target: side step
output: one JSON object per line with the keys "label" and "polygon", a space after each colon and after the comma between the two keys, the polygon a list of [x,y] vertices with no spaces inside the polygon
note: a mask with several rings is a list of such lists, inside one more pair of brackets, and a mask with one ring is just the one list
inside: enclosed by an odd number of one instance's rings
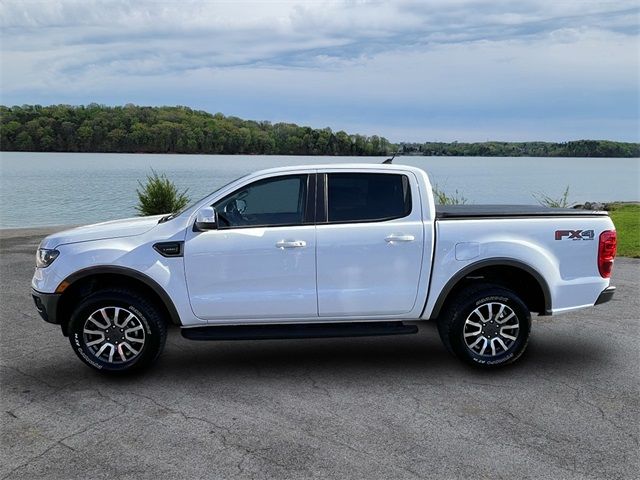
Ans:
{"label": "side step", "polygon": [[351,323],[305,324],[246,325],[214,326],[207,326],[181,329],[182,337],[192,340],[237,340],[315,338],[374,336],[409,334],[416,334],[419,328],[415,325],[406,325],[401,322],[353,322]]}

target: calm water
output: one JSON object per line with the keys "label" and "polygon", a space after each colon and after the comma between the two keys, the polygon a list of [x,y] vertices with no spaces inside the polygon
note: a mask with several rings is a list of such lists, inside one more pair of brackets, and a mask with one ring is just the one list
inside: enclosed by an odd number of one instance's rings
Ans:
{"label": "calm water", "polygon": [[[173,155],[121,154],[16,153],[1,153],[0,158],[0,228],[80,224],[134,216],[135,212],[137,179],[143,180],[151,168],[165,173],[181,188],[188,188],[192,199],[200,198],[223,184],[252,171],[277,166],[317,163],[362,162],[380,163],[384,158],[343,157]],[[566,186],[570,184],[570,200],[574,202],[593,201],[640,200],[640,159],[445,157],[401,157],[394,161],[423,168],[440,187],[449,193],[457,190],[473,203],[535,203],[531,193],[542,192],[558,198]]]}

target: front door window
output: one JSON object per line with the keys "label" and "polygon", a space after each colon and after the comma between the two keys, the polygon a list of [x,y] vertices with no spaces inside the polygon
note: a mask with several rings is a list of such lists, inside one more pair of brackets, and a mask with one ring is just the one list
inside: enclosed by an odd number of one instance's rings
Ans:
{"label": "front door window", "polygon": [[219,223],[219,228],[267,227],[300,225],[304,224],[304,217],[307,193],[307,175],[293,175],[260,180],[240,189],[219,201],[214,206],[218,215]]}

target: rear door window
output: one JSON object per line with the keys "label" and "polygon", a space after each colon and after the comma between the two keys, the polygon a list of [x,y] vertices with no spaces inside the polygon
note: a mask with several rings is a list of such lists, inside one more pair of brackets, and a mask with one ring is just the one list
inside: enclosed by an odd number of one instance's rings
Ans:
{"label": "rear door window", "polygon": [[329,173],[327,191],[327,214],[329,223],[351,223],[385,221],[408,216],[411,212],[412,202],[408,176],[400,174],[366,173]]}

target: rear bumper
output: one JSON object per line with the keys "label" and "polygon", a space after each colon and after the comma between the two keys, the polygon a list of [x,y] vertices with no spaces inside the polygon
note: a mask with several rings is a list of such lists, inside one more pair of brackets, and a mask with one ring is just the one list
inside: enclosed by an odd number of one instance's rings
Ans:
{"label": "rear bumper", "polygon": [[61,295],[62,294],[50,293],[43,293],[32,289],[32,296],[36,308],[41,317],[48,323],[59,324],[59,319],[57,319],[57,308]]}
{"label": "rear bumper", "polygon": [[594,305],[599,305],[610,301],[614,295],[616,288],[615,286],[610,286],[601,292]]}

